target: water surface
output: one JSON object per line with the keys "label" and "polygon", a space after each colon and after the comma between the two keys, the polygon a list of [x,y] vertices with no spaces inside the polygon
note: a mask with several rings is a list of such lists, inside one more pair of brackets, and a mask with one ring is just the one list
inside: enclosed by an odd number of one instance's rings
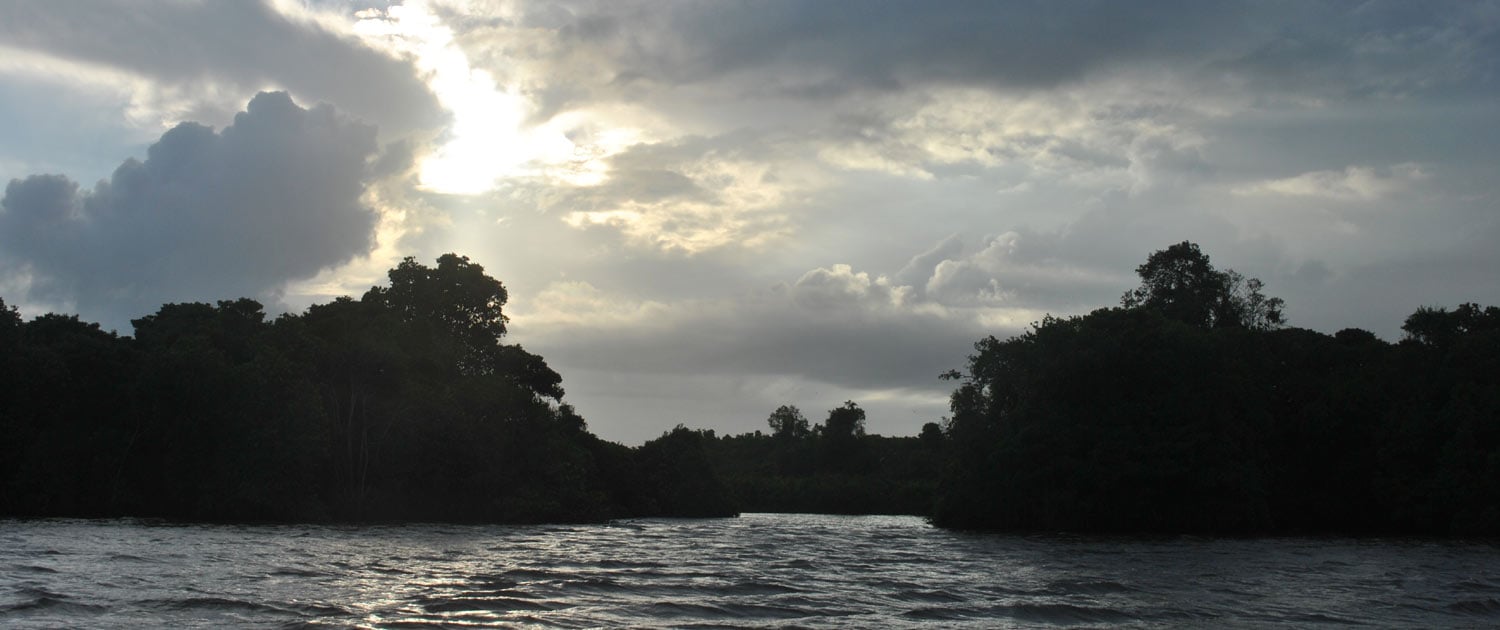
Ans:
{"label": "water surface", "polygon": [[617,627],[1188,627],[1500,627],[1500,546],[1481,542],[1326,539],[1147,539],[975,534],[939,530],[914,517],[749,514],[737,519],[691,520],[652,519],[580,526],[249,526],[152,524],[136,521],[0,521],[0,627],[459,627],[464,626]]}

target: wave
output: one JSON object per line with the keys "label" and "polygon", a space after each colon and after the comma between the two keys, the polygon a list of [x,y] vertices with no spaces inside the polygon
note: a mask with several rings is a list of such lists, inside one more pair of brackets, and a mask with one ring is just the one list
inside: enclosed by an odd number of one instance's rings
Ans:
{"label": "wave", "polygon": [[20,596],[20,601],[0,605],[0,614],[5,616],[36,613],[40,612],[76,614],[95,614],[107,611],[109,607],[76,601],[66,595],[31,586],[23,586],[13,590],[14,595]]}
{"label": "wave", "polygon": [[328,577],[333,575],[327,572],[308,569],[285,567],[287,568],[278,568],[269,572],[267,575],[281,577]]}
{"label": "wave", "polygon": [[320,602],[253,601],[244,599],[214,596],[156,599],[141,600],[135,603],[144,608],[164,611],[242,613],[251,615],[266,614],[307,618],[346,617],[354,614],[350,609],[332,603]]}
{"label": "wave", "polygon": [[573,605],[565,602],[547,601],[520,598],[480,596],[475,597],[463,596],[450,596],[452,597],[426,598],[421,602],[422,609],[432,613],[481,612],[542,612],[553,611],[572,607]]}
{"label": "wave", "polygon": [[1108,580],[1078,580],[1068,579],[1055,581],[1048,584],[1044,591],[1049,594],[1068,595],[1079,594],[1102,595],[1131,593],[1137,589],[1119,582]]}
{"label": "wave", "polygon": [[1490,598],[1488,599],[1474,599],[1458,601],[1448,605],[1448,610],[1461,615],[1496,618],[1500,618],[1500,600]]}
{"label": "wave", "polygon": [[[1429,546],[1293,540],[1246,544],[1242,541],[1098,539],[959,534],[926,528],[891,531],[860,525],[865,521],[791,515],[757,515],[747,520],[645,520],[589,527],[486,527],[256,528],[203,526],[165,530],[126,523],[22,523],[0,530],[0,627],[27,625],[57,627],[124,625],[174,627],[229,623],[247,626],[451,627],[465,624],[578,627],[967,627],[1335,625],[1500,627],[1500,548],[1484,545]],[[1322,563],[1330,555],[1350,566]]]}
{"label": "wave", "polygon": [[1022,603],[991,607],[985,612],[1026,622],[1062,625],[1093,624],[1118,624],[1140,620],[1137,616],[1118,609],[1096,607],[1059,603]]}
{"label": "wave", "polygon": [[820,615],[818,611],[798,607],[769,604],[690,602],[659,602],[644,606],[633,607],[638,611],[645,614],[647,618],[733,620],[757,619],[778,620],[793,619]]}

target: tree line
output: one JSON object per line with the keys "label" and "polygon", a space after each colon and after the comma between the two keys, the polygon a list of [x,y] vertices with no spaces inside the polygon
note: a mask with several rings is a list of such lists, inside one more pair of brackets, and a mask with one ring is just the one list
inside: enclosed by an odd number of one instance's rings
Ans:
{"label": "tree line", "polygon": [[1017,337],[979,341],[953,394],[948,467],[932,515],[943,526],[1101,532],[1327,533],[1500,535],[1500,308],[1465,304],[1453,310],[1421,307],[1404,322],[1405,339],[1392,345],[1361,329],[1345,329],[1331,335],[1285,326],[1281,300],[1264,296],[1260,282],[1214,268],[1198,246],[1185,242],[1157,252],[1137,270],[1143,284],[1125,295],[1120,306],[1069,318],[1048,317]]}
{"label": "tree line", "polygon": [[919,437],[890,437],[865,433],[866,412],[851,400],[828,411],[825,421],[813,425],[795,405],[781,405],[767,417],[769,432],[756,431],[737,435],[718,436],[712,431],[698,431],[715,473],[742,512],[804,512],[854,514],[928,514],[943,464],[945,438],[937,422],[927,423]]}
{"label": "tree line", "polygon": [[135,516],[224,521],[592,521],[635,516],[727,516],[743,511],[921,514],[946,527],[1093,532],[1500,534],[1500,310],[1495,307],[1420,308],[1404,322],[1405,339],[1393,344],[1357,328],[1330,335],[1286,326],[1283,300],[1265,295],[1263,282],[1214,267],[1198,246],[1186,241],[1150,255],[1119,305],[1076,317],[1046,317],[1019,336],[981,339],[964,370],[942,375],[956,382],[949,418],[925,424],[917,438],[868,435],[864,410],[850,400],[814,424],[793,404],[772,411],[765,431],[725,436],[680,425],[637,448],[600,440],[563,397],[562,379],[541,357],[506,342],[505,287],[466,258],[448,253],[430,267],[408,258],[389,272],[389,285],[271,319],[253,300],[171,304],[132,322],[135,335],[125,338],[73,316],[46,314],[27,321],[0,303],[0,516]]}
{"label": "tree line", "polygon": [[[389,286],[372,288],[359,299],[343,298],[270,320],[255,300],[170,304],[133,322],[135,336],[123,337],[73,316],[46,314],[24,323],[15,309],[0,302],[0,462],[0,516],[134,516],[227,521],[334,521],[417,520],[521,522],[592,521],[625,516],[676,514],[678,487],[713,478],[704,458],[675,452],[672,443],[633,450],[598,439],[562,397],[561,377],[539,356],[505,342],[507,291],[468,258],[448,254],[430,268],[409,258],[389,272]],[[694,515],[730,515],[736,511],[723,501]]]}

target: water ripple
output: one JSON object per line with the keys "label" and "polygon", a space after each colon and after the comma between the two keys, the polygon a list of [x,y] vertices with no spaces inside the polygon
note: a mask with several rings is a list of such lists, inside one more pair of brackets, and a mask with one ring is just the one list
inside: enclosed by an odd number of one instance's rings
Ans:
{"label": "water ripple", "polygon": [[1500,625],[1500,549],[1490,543],[1327,539],[1100,538],[1077,536],[1009,536],[946,532],[912,518],[750,514],[738,519],[704,520],[643,519],[593,526],[209,526],[137,521],[0,521],[0,626],[21,628],[88,627],[220,627],[227,626],[424,628],[443,627],[867,627],[920,628],[1369,626],[1374,627],[1486,627]]}

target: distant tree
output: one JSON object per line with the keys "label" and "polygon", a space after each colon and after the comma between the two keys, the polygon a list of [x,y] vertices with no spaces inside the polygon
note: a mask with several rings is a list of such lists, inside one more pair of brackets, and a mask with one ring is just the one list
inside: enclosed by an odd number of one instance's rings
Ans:
{"label": "distant tree", "polygon": [[7,305],[1,297],[0,299],[0,334],[8,335],[20,327],[22,320],[16,307]]}
{"label": "distant tree", "polygon": [[931,447],[936,447],[943,443],[945,436],[941,426],[936,422],[927,422],[923,426],[919,435],[919,439],[924,446]]}
{"label": "distant tree", "polygon": [[811,433],[809,421],[795,405],[782,405],[770,414],[767,421],[772,431],[772,435],[779,439],[786,440],[793,440],[807,437]]}
{"label": "distant tree", "polygon": [[1383,344],[1384,342],[1372,332],[1357,328],[1345,328],[1337,332],[1334,336],[1336,340],[1347,345],[1376,344]]}
{"label": "distant tree", "polygon": [[646,513],[653,515],[690,517],[721,517],[736,516],[738,511],[733,504],[707,453],[707,445],[715,441],[712,431],[692,430],[680,424],[671,431],[642,445],[636,451],[639,465],[646,483],[649,507]]}
{"label": "distant tree", "polygon": [[1407,339],[1425,345],[1445,347],[1450,345],[1461,336],[1470,333],[1500,330],[1500,307],[1491,306],[1483,307],[1473,303],[1465,303],[1450,312],[1445,308],[1421,307],[1406,319],[1402,327]]}
{"label": "distant tree", "polygon": [[1185,241],[1153,253],[1136,270],[1141,280],[1141,285],[1122,296],[1122,305],[1128,308],[1150,308],[1161,312],[1168,317],[1201,328],[1212,328],[1216,304],[1221,300],[1226,290],[1222,276],[1213,267],[1208,256],[1194,243]]}
{"label": "distant tree", "polygon": [[172,303],[163,305],[157,312],[132,321],[137,341],[148,348],[166,347],[190,337],[201,337],[204,342],[226,353],[236,362],[246,361],[253,350],[252,341],[266,322],[262,304],[252,299],[241,298],[233,301],[221,300],[215,306],[204,303]]}
{"label": "distant tree", "polygon": [[580,434],[587,434],[587,422],[582,416],[578,414],[574,406],[570,404],[560,404],[557,410],[557,418],[558,422],[562,428],[571,433]]}
{"label": "distant tree", "polygon": [[1271,330],[1279,328],[1285,324],[1284,309],[1286,304],[1282,298],[1268,297],[1263,294],[1264,283],[1256,278],[1246,278],[1233,270],[1227,270],[1223,272],[1228,289],[1226,298],[1221,302],[1222,306],[1215,315],[1215,327],[1235,327],[1256,330]]}
{"label": "distant tree", "polygon": [[829,411],[828,417],[824,424],[823,433],[824,437],[836,440],[856,438],[865,435],[865,411],[852,401],[847,401],[843,405]]}
{"label": "distant tree", "polygon": [[1262,292],[1264,285],[1259,279],[1247,278],[1232,270],[1220,271],[1214,268],[1208,255],[1202,252],[1197,244],[1185,241],[1153,253],[1136,270],[1143,284],[1122,296],[1122,305],[1127,308],[1145,308],[1155,310],[1170,318],[1200,328],[1245,328],[1257,330],[1276,329],[1284,324],[1284,300],[1265,296]]}

